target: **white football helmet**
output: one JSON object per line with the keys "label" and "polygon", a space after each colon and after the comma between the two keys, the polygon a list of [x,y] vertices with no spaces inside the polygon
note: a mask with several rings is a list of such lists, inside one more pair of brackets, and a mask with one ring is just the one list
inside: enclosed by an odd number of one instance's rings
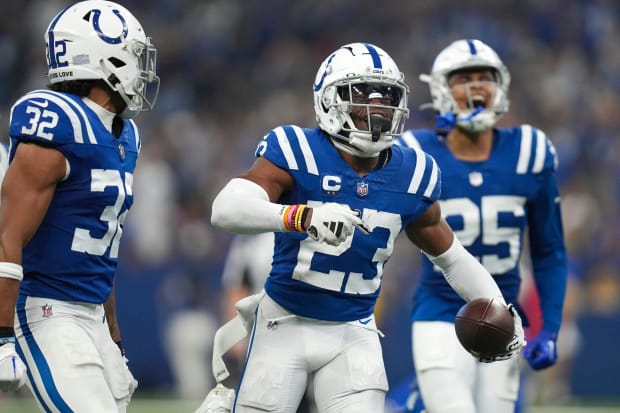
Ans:
{"label": "white football helmet", "polygon": [[142,111],[153,108],[159,89],[159,78],[156,73],[156,49],[136,18],[124,7],[112,1],[98,0],[89,0],[79,2],[64,9],[55,16],[49,25],[44,36],[46,47],[49,80],[51,84],[69,80],[88,79],[102,79],[121,96],[127,106],[121,115],[127,119]]}
{"label": "white football helmet", "polygon": [[[407,103],[409,88],[404,82],[404,76],[390,56],[379,47],[366,43],[351,43],[341,47],[326,58],[318,70],[313,87],[315,112],[319,127],[329,134],[337,147],[354,155],[362,157],[374,157],[393,143],[395,137],[401,134],[406,120],[409,114]],[[367,129],[359,130],[351,116],[352,108],[362,108],[367,114]],[[376,115],[377,108],[390,109],[391,119]],[[382,104],[370,103],[371,99],[379,99]]]}
{"label": "white football helmet", "polygon": [[[479,40],[457,40],[441,51],[435,58],[430,75],[424,74],[420,75],[420,79],[429,84],[432,101],[432,107],[439,112],[439,116],[452,121],[458,126],[470,132],[481,132],[494,126],[499,119],[509,109],[509,101],[507,96],[510,83],[510,75],[506,67],[493,49]],[[475,108],[472,101],[467,109],[459,109],[454,99],[448,83],[449,77],[454,72],[470,68],[489,68],[493,70],[496,80],[496,85],[491,104],[483,108]]]}

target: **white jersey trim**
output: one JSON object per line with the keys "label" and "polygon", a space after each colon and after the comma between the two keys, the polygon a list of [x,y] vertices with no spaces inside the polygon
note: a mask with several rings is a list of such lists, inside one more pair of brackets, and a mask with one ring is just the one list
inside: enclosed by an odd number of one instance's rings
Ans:
{"label": "white jersey trim", "polygon": [[417,193],[421,185],[421,181],[423,176],[423,174],[426,168],[426,158],[423,152],[419,150],[415,150],[416,156],[416,163],[413,176],[408,189],[408,193]]}
{"label": "white jersey trim", "polygon": [[417,139],[414,134],[410,131],[405,131],[401,136],[401,137],[403,141],[408,147],[420,150],[422,150],[422,149]]}
{"label": "white jersey trim", "polygon": [[289,169],[294,170],[299,170],[299,168],[293,152],[283,127],[277,127],[274,131],[283,154],[287,162]]}
{"label": "white jersey trim", "polygon": [[521,139],[520,152],[517,164],[516,173],[519,174],[526,174],[529,163],[531,155],[531,148],[533,136],[532,126],[528,125],[521,125]]}
{"label": "white jersey trim", "polygon": [[536,146],[535,159],[532,171],[534,173],[540,173],[543,169],[545,161],[546,155],[546,137],[545,133],[539,130],[535,130],[536,142]]}
{"label": "white jersey trim", "polygon": [[308,173],[318,176],[318,168],[311,149],[306,136],[302,129],[297,126],[291,126],[297,137],[304,159]]}
{"label": "white jersey trim", "polygon": [[531,169],[531,173],[540,173],[543,169],[545,164],[547,149],[547,138],[544,132],[536,129],[529,125],[521,125],[521,143],[519,156],[517,164],[516,173],[522,175],[528,173],[528,169],[532,156],[534,156],[533,164]]}
{"label": "white jersey trim", "polygon": [[431,157],[432,163],[432,169],[430,178],[429,183],[425,192],[424,191],[424,196],[428,198],[429,197],[431,196],[436,186],[438,178],[438,167],[435,161]]}
{"label": "white jersey trim", "polygon": [[59,106],[68,117],[74,131],[74,138],[76,143],[84,143],[84,138],[82,129],[82,125],[85,126],[89,143],[97,144],[97,141],[86,113],[77,104],[64,97],[60,94],[42,90],[38,90],[27,94],[17,101],[11,110],[11,116],[12,118],[14,108],[23,101],[34,99],[44,99],[52,102]]}

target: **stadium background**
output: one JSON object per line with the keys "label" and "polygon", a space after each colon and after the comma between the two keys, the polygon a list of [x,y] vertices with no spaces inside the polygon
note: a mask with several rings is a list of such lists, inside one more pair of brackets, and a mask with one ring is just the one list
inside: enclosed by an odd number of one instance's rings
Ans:
{"label": "stadium background", "polygon": [[[169,366],[167,337],[170,320],[186,310],[207,314],[218,324],[223,318],[220,273],[231,236],[209,226],[210,201],[223,184],[250,164],[256,144],[269,129],[281,124],[315,125],[311,89],[318,64],[335,48],[351,41],[368,41],[385,49],[398,63],[411,87],[409,127],[433,126],[432,114],[416,109],[429,100],[427,89],[416,76],[428,70],[436,53],[456,38],[479,38],[496,49],[512,73],[511,109],[500,124],[530,123],[546,132],[559,152],[565,227],[571,262],[571,286],[567,303],[568,319],[575,319],[566,341],[572,344],[559,377],[525,378],[537,382],[527,400],[534,406],[607,405],[609,411],[620,411],[620,355],[617,344],[620,338],[620,217],[617,213],[620,199],[620,3],[614,0],[450,0],[381,2],[365,0],[213,0],[121,0],[138,18],[158,48],[158,71],[163,81],[156,109],[139,117],[144,146],[135,181],[136,203],[127,221],[117,282],[119,319],[134,374],[140,382],[133,411],[190,411],[196,402],[167,404],[180,398]],[[56,0],[4,1],[0,21],[0,129],[5,142],[11,104],[24,92],[46,85],[43,33],[54,13],[71,2]],[[400,241],[395,257],[386,266],[379,326],[385,334],[384,353],[392,386],[408,376],[411,359],[407,318],[416,277],[417,254]],[[26,392],[0,400],[0,411],[29,411],[30,396]],[[553,412],[532,406],[531,412]]]}

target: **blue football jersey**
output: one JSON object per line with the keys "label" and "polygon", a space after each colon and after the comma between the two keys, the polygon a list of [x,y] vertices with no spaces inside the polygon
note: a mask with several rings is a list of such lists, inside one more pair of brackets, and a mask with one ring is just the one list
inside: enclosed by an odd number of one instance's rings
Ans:
{"label": "blue football jersey", "polygon": [[[546,325],[550,328],[559,328],[565,286],[566,258],[560,213],[559,193],[555,175],[557,159],[554,147],[543,132],[527,125],[506,129],[495,129],[492,152],[487,160],[479,162],[463,161],[455,158],[448,148],[445,140],[430,130],[406,131],[399,140],[400,144],[420,149],[434,157],[442,171],[441,206],[442,214],[466,249],[482,263],[493,276],[508,302],[517,303],[521,281],[519,266],[525,230],[529,228],[530,251],[537,287],[546,294],[543,311]],[[452,321],[464,302],[449,285],[439,270],[424,256],[421,279],[414,297],[413,320],[437,320]]]}
{"label": "blue football jersey", "polygon": [[340,245],[332,246],[315,241],[304,233],[288,232],[276,233],[272,270],[265,286],[267,293],[283,307],[300,316],[333,321],[352,321],[371,316],[379,292],[384,266],[392,254],[395,239],[400,232],[423,213],[439,196],[440,172],[434,160],[422,152],[394,146],[390,161],[386,165],[360,177],[341,157],[326,134],[319,129],[305,129],[295,126],[281,126],[268,133],[258,147],[256,155],[261,156],[290,173],[295,179],[294,187],[278,201],[285,204],[307,204],[313,208],[328,202],[344,204],[362,212],[362,218],[371,230],[370,234],[365,234],[358,229]]}
{"label": "blue football jersey", "polygon": [[94,112],[78,96],[46,90],[36,90],[25,95],[16,102],[11,111],[9,131],[11,142],[10,160],[20,143],[35,143],[61,151],[67,161],[67,175],[57,186],[50,205],[40,226],[23,251],[24,277],[19,294],[82,302],[103,303],[109,295],[118,258],[119,244],[126,215],[133,202],[133,173],[140,148],[140,139],[137,127],[133,121],[125,119],[120,137],[116,137],[108,131]]}

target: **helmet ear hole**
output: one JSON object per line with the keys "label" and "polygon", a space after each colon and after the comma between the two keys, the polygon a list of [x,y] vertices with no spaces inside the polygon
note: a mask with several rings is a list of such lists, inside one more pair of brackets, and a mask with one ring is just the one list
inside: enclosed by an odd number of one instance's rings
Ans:
{"label": "helmet ear hole", "polygon": [[111,57],[107,59],[114,67],[118,68],[122,67],[126,65],[123,61],[115,57]]}

